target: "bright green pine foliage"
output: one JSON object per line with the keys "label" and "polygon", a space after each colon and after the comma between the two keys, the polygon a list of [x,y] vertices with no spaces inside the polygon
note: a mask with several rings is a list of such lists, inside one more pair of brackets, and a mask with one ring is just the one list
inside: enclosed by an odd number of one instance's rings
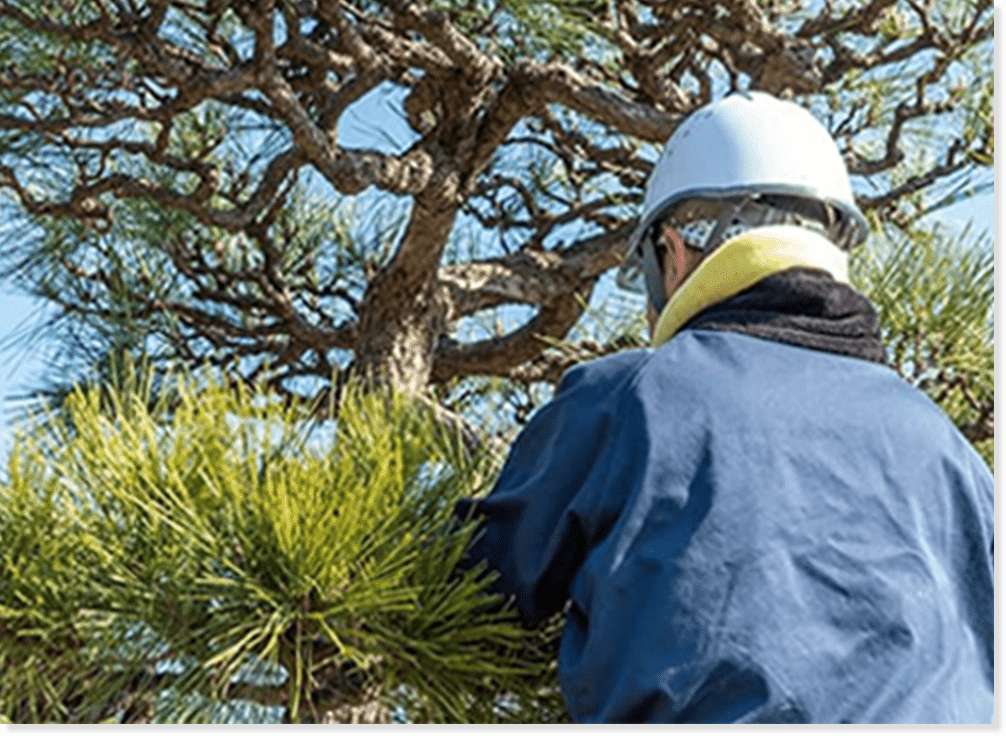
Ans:
{"label": "bright green pine foliage", "polygon": [[906,232],[889,227],[872,239],[870,245],[856,252],[849,267],[852,281],[879,310],[882,335],[892,366],[910,383],[925,391],[945,411],[992,468],[993,462],[994,350],[993,342],[994,260],[990,236],[966,229],[954,238],[939,226],[929,229],[913,229]]}
{"label": "bright green pine foliage", "polygon": [[[171,688],[170,709],[160,720],[207,720],[208,705],[241,699],[284,708],[290,721],[339,720],[354,708],[370,708],[370,720],[387,720],[392,691],[409,693],[409,718],[414,721],[482,722],[539,719],[561,713],[546,636],[523,631],[508,613],[492,613],[480,570],[452,574],[473,529],[452,522],[454,501],[484,489],[494,472],[493,462],[436,422],[426,405],[347,389],[335,424],[310,422],[308,406],[283,406],[263,395],[191,377],[177,380],[171,405],[151,398],[149,381],[125,381],[122,391],[81,390],[69,397],[66,421],[52,417],[19,436],[0,495],[0,715],[14,722],[149,721],[160,693]],[[273,680],[245,676],[254,664],[273,670]],[[493,707],[500,693],[510,693],[510,714]]]}

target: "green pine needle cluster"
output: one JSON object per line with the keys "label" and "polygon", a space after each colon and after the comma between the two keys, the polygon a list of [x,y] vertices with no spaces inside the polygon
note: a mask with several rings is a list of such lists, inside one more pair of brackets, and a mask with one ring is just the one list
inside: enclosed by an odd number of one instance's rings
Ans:
{"label": "green pine needle cluster", "polygon": [[989,466],[993,467],[994,346],[993,342],[994,258],[991,237],[986,233],[977,233],[967,228],[955,236],[941,228],[900,230],[892,227],[884,230],[853,258],[849,270],[853,282],[879,310],[882,339],[887,347],[890,363],[908,382],[926,392],[972,442]]}
{"label": "green pine needle cluster", "polygon": [[[438,423],[429,407],[384,393],[346,389],[335,422],[312,422],[309,406],[285,405],[260,392],[227,386],[206,376],[178,376],[160,401],[144,371],[129,370],[120,390],[78,389],[57,414],[20,433],[0,490],[0,715],[12,722],[206,721],[214,705],[242,700],[281,709],[288,721],[388,720],[396,701],[412,721],[465,722],[538,719],[561,713],[547,641],[520,628],[508,611],[495,611],[482,569],[455,573],[474,526],[453,521],[454,501],[484,490],[494,474],[493,462]],[[499,708],[499,695],[507,694],[509,709]]]}

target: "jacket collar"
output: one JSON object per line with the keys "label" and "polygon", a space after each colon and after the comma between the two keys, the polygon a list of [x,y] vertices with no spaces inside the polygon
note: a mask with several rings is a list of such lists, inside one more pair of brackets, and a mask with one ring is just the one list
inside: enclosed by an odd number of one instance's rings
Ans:
{"label": "jacket collar", "polygon": [[773,225],[748,231],[726,242],[701,262],[664,308],[655,327],[652,344],[657,347],[667,342],[687,323],[702,311],[751,287],[769,276],[794,268],[807,268],[827,272],[837,283],[848,284],[848,256],[823,236],[795,225]]}

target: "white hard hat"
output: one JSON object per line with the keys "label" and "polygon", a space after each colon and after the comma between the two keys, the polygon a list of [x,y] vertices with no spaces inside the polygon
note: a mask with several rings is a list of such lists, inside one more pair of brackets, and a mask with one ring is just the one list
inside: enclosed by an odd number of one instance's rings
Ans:
{"label": "white hard hat", "polygon": [[847,172],[839,150],[827,130],[803,107],[760,92],[744,92],[729,95],[696,111],[680,125],[667,143],[652,171],[647,185],[640,224],[631,238],[619,282],[624,283],[626,269],[639,268],[641,263],[640,243],[653,225],[665,217],[681,202],[694,199],[721,199],[765,195],[777,195],[826,203],[836,211],[843,236],[837,244],[847,248],[862,242],[868,233],[867,222],[854,202]]}

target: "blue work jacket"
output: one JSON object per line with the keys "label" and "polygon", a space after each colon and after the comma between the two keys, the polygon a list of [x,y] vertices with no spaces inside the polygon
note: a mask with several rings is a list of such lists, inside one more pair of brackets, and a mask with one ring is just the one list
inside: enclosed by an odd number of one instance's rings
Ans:
{"label": "blue work jacket", "polygon": [[469,552],[502,574],[494,589],[514,599],[525,624],[534,626],[569,603],[559,658],[559,678],[570,716],[574,722],[762,722],[989,723],[993,714],[993,478],[983,460],[935,404],[883,365],[729,332],[687,329],[658,349],[621,353],[573,368],[565,375],[553,401],[541,408],[517,438],[493,492],[477,504],[485,526]]}

